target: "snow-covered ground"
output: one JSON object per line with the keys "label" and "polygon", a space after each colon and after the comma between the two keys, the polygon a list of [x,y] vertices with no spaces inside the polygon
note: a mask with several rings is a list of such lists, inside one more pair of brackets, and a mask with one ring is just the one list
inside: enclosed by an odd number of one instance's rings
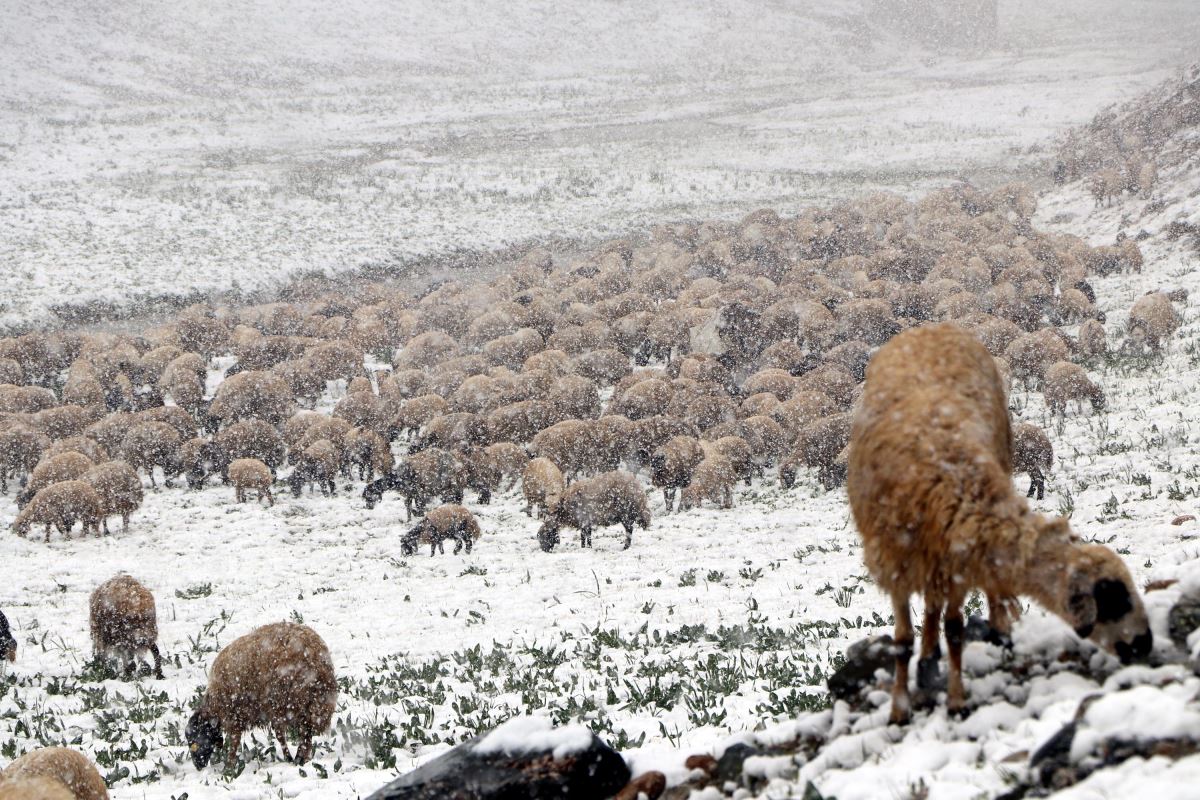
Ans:
{"label": "snow-covered ground", "polygon": [[739,215],[762,205],[787,210],[880,187],[911,193],[962,175],[1002,177],[1019,171],[1048,135],[1158,81],[1180,62],[1200,31],[1192,0],[1002,2],[1000,43],[985,52],[929,54],[864,21],[861,0],[764,4],[742,0],[551,3],[529,0],[502,3],[356,0],[334,6],[309,0],[274,3],[13,0],[5,5],[0,36],[0,325],[54,322],[46,309],[97,299],[120,304],[165,294],[268,287],[296,271],[340,269],[549,237],[584,237],[642,229],[662,220]]}

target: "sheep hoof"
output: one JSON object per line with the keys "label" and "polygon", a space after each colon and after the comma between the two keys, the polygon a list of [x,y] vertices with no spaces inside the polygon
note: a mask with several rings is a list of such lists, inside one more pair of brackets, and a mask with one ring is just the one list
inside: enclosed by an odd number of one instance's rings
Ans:
{"label": "sheep hoof", "polygon": [[910,713],[908,707],[899,707],[894,704],[889,719],[889,725],[907,725],[910,721]]}

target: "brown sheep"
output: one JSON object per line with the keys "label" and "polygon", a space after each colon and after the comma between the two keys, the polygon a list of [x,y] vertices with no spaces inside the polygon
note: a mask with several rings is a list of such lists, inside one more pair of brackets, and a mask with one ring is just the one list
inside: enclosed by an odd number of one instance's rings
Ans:
{"label": "brown sheep", "polygon": [[771,415],[779,406],[780,402],[777,396],[770,392],[760,392],[744,398],[737,406],[736,415],[738,419],[742,419],[753,416]]}
{"label": "brown sheep", "polygon": [[730,463],[736,479],[743,479],[747,486],[751,485],[752,475],[755,469],[752,447],[740,436],[729,435],[721,437],[713,441],[701,441],[701,445],[704,449],[706,459],[717,456],[727,459]]}
{"label": "brown sheep", "polygon": [[835,413],[839,410],[838,404],[822,392],[807,390],[796,393],[787,401],[778,405],[768,415],[779,424],[788,443],[794,443],[801,430],[806,426],[817,420]]}
{"label": "brown sheep", "polygon": [[601,406],[599,395],[596,385],[590,380],[578,375],[568,375],[555,380],[546,399],[553,405],[560,419],[593,419],[600,416]]}
{"label": "brown sheep", "polygon": [[295,466],[290,475],[288,481],[294,496],[301,496],[304,484],[316,483],[323,495],[330,496],[336,493],[335,478],[340,466],[338,450],[333,443],[326,439],[319,439],[306,447],[295,460]]}
{"label": "brown sheep", "polygon": [[1111,205],[1113,198],[1120,196],[1124,183],[1119,172],[1113,169],[1102,169],[1091,177],[1088,188],[1095,201],[1095,206]]}
{"label": "brown sheep", "polygon": [[161,665],[162,661],[157,644],[157,625],[155,601],[152,593],[128,574],[119,574],[99,586],[90,597],[90,627],[95,659],[98,661],[114,654],[124,663],[126,677],[133,675],[138,654],[147,650],[154,658],[154,676],[163,680]]}
{"label": "brown sheep", "polygon": [[538,534],[539,546],[548,553],[559,541],[559,532],[564,525],[581,531],[581,547],[591,547],[592,533],[595,528],[620,523],[626,531],[624,550],[631,546],[634,525],[640,525],[644,530],[649,527],[651,517],[645,495],[636,479],[627,472],[614,471],[581,481],[567,488],[556,505],[548,509]]}
{"label": "brown sheep", "polygon": [[228,482],[228,468],[231,462],[240,458],[255,458],[266,464],[274,478],[277,468],[283,465],[286,447],[283,438],[276,428],[260,419],[250,418],[241,420],[221,430],[214,439],[210,450],[212,455],[214,469],[220,473],[224,481]]}
{"label": "brown sheep", "polygon": [[671,386],[667,381],[656,378],[648,378],[619,391],[615,390],[606,413],[622,415],[631,420],[636,420],[664,413],[672,399],[673,393]]}
{"label": "brown sheep", "polygon": [[1059,361],[1049,367],[1046,371],[1044,386],[1044,395],[1047,407],[1052,415],[1065,416],[1067,405],[1070,401],[1089,401],[1096,412],[1103,410],[1106,404],[1106,399],[1102,389],[1091,380],[1081,366],[1065,361]]}
{"label": "brown sheep", "polygon": [[89,485],[79,480],[68,480],[55,483],[38,491],[19,513],[12,524],[13,531],[24,538],[33,525],[45,525],[45,542],[49,541],[50,529],[53,524],[67,539],[76,520],[81,522],[83,536],[91,529],[100,536],[99,524],[103,512],[101,499]]}
{"label": "brown sheep", "polygon": [[238,503],[246,502],[246,489],[254,489],[258,491],[258,501],[267,500],[269,506],[273,506],[274,502],[270,488],[273,481],[272,473],[265,463],[255,458],[239,458],[230,463],[228,469],[228,476],[235,489],[235,496]]}
{"label": "brown sheep", "polygon": [[72,405],[66,405],[43,410],[33,415],[33,425],[52,439],[59,439],[79,435],[89,426],[104,416],[103,408],[93,406],[88,408]]}
{"label": "brown sheep", "polygon": [[102,525],[105,534],[109,533],[107,518],[111,515],[120,515],[123,523],[123,529],[127,531],[130,514],[141,506],[143,499],[143,489],[141,481],[135,470],[124,461],[110,461],[90,468],[80,479],[95,490],[101,501]]}
{"label": "brown sheep", "polygon": [[1152,292],[1141,297],[1134,303],[1130,311],[1126,328],[1131,342],[1136,342],[1155,353],[1160,353],[1164,341],[1172,335],[1182,325],[1182,317],[1174,307],[1167,294],[1160,292]]}
{"label": "brown sheep", "polygon": [[76,800],[76,795],[64,784],[58,780],[43,776],[18,777],[8,780],[0,773],[0,800]]}
{"label": "brown sheep", "polygon": [[585,463],[589,471],[597,473],[615,470],[624,462],[631,460],[629,446],[634,430],[634,422],[621,415],[609,414],[590,422],[591,436],[590,444],[585,447]]}
{"label": "brown sheep", "polygon": [[632,425],[627,458],[639,464],[648,464],[653,451],[675,436],[689,436],[697,439],[700,433],[696,426],[686,421],[663,415],[657,415],[640,420],[634,421]]}
{"label": "brown sheep", "polygon": [[565,481],[561,471],[549,458],[539,457],[530,460],[522,474],[522,489],[526,504],[524,510],[527,516],[541,516],[545,510],[555,506],[565,490]]}
{"label": "brown sheep", "polygon": [[24,478],[36,467],[44,451],[51,447],[51,442],[45,435],[27,426],[17,424],[0,430],[0,492],[8,492],[8,478]]}
{"label": "brown sheep", "polygon": [[776,368],[769,368],[758,371],[747,378],[743,383],[741,388],[744,395],[753,395],[759,393],[769,393],[775,395],[779,401],[786,401],[796,389],[796,379],[785,370]]}
{"label": "brown sheep", "polygon": [[[752,416],[737,422],[735,433],[748,443],[754,455],[754,463],[761,477],[764,468],[776,464],[787,451],[788,444],[787,437],[781,425],[769,416]],[[706,438],[710,438],[706,433]]]}
{"label": "brown sheep", "polygon": [[438,416],[428,421],[422,429],[419,436],[410,447],[410,452],[416,452],[431,447],[438,447],[450,450],[482,444],[487,437],[485,419],[479,415],[463,412],[458,412]]}
{"label": "brown sheep", "polygon": [[409,456],[384,478],[368,484],[363,494],[369,509],[382,497],[383,489],[394,488],[400,491],[405,498],[406,520],[411,519],[413,512],[423,513],[427,502],[434,497],[441,497],[446,502],[461,503],[467,482],[467,472],[461,461],[455,454],[439,448],[432,448]]}
{"label": "brown sheep", "polygon": [[561,469],[568,482],[581,473],[586,471],[589,463],[590,447],[592,431],[587,421],[578,419],[569,419],[549,427],[537,434],[532,440],[529,448],[531,455],[549,458]]}
{"label": "brown sheep", "polygon": [[909,719],[909,662],[914,638],[908,599],[914,592],[924,595],[926,611],[918,683],[926,689],[936,674],[940,622],[944,614],[950,661],[947,705],[953,714],[963,711],[962,651],[964,640],[962,605],[970,589],[981,589],[988,599],[994,628],[1008,634],[1007,611],[1019,596],[1028,595],[1125,661],[1148,656],[1153,642],[1149,624],[1131,576],[1119,557],[1103,546],[1084,543],[1072,534],[1065,519],[1048,519],[1030,512],[1024,500],[1014,493],[1011,475],[1011,438],[1007,400],[990,354],[973,336],[955,324],[928,325],[902,333],[877,352],[868,370],[866,392],[855,418],[849,450],[848,494],[854,520],[862,538],[867,569],[893,602],[897,652],[891,721],[900,724]]}
{"label": "brown sheep", "polygon": [[1081,355],[1087,357],[1099,357],[1107,354],[1108,350],[1106,333],[1103,324],[1095,319],[1089,319],[1081,324],[1077,335],[1078,349]]}
{"label": "brown sheep", "polygon": [[490,503],[492,493],[499,489],[503,475],[500,467],[482,447],[469,446],[458,450],[459,459],[465,470],[465,487],[473,490],[478,493],[477,501],[484,506]]}
{"label": "brown sheep", "polygon": [[24,371],[19,362],[13,359],[0,357],[0,384],[25,385],[25,380]]}
{"label": "brown sheep", "polygon": [[694,469],[706,456],[699,440],[686,436],[676,436],[652,452],[649,463],[651,471],[651,485],[662,489],[665,507],[669,514],[672,510],[676,489],[684,488],[690,483]]}
{"label": "brown sheep", "polygon": [[802,466],[816,469],[818,481],[827,492],[844,483],[846,467],[841,457],[850,439],[852,417],[851,413],[838,413],[817,420],[807,425],[799,431],[792,451],[779,465],[779,480],[784,489],[794,486],[797,470]]}
{"label": "brown sheep", "polygon": [[406,400],[389,423],[388,434],[390,439],[394,439],[402,433],[407,439],[418,432],[428,422],[436,417],[449,413],[450,409],[446,400],[435,394],[424,394]]}
{"label": "brown sheep", "polygon": [[571,368],[574,373],[602,386],[612,385],[633,371],[629,357],[614,349],[597,349],[575,357],[571,362]]}
{"label": "brown sheep", "polygon": [[167,424],[174,428],[182,439],[191,438],[197,434],[196,421],[188,411],[178,406],[161,406],[145,409],[134,414],[135,422],[158,422]]}
{"label": "brown sheep", "polygon": [[57,482],[80,479],[95,463],[86,456],[76,452],[68,452],[43,458],[34,468],[24,488],[17,498],[17,506],[22,509],[38,491]]}
{"label": "brown sheep", "polygon": [[1035,333],[1024,334],[1012,342],[1004,352],[1004,357],[1012,369],[1012,377],[1022,382],[1026,388],[1040,386],[1045,378],[1047,368],[1053,363],[1068,360],[1070,353],[1067,344],[1047,329],[1043,329]]}
{"label": "brown sheep", "polygon": [[284,622],[265,625],[237,639],[222,649],[213,662],[207,688],[199,707],[187,723],[186,734],[193,762],[197,769],[203,769],[228,734],[227,764],[236,763],[242,732],[253,727],[266,726],[274,733],[282,748],[285,759],[292,760],[286,740],[287,729],[295,729],[300,737],[295,762],[304,764],[311,757],[313,737],[328,728],[336,707],[337,685],[330,653],[322,638],[308,626]]}
{"label": "brown sheep", "polygon": [[131,427],[124,437],[118,450],[120,457],[136,470],[143,470],[148,474],[152,487],[157,487],[153,469],[158,466],[162,469],[166,485],[170,487],[172,478],[182,472],[182,464],[179,451],[182,440],[178,432],[167,423],[157,422],[142,422]]}
{"label": "brown sheep", "polygon": [[348,341],[340,340],[331,340],[318,343],[306,349],[302,360],[306,363],[322,378],[326,380],[344,379],[348,382],[363,372],[364,358],[363,351]]}
{"label": "brown sheep", "polygon": [[694,507],[699,508],[704,500],[708,500],[726,509],[733,508],[733,486],[737,479],[733,464],[729,459],[719,455],[708,455],[695,467],[689,484],[682,490],[679,509],[683,512]]}
{"label": "brown sheep", "polygon": [[482,353],[492,364],[503,365],[515,370],[520,368],[526,359],[530,356],[546,347],[546,343],[542,336],[537,330],[530,328],[522,328],[515,332],[489,341],[482,349]]}
{"label": "brown sheep", "polygon": [[487,446],[484,450],[497,466],[503,476],[509,477],[509,482],[506,488],[510,490],[521,476],[531,459],[525,449],[516,443],[508,441],[501,441]]}
{"label": "brown sheep", "polygon": [[486,437],[489,441],[496,442],[508,441],[522,443],[532,440],[538,433],[561,419],[557,411],[547,400],[525,400],[503,406],[489,413],[485,420]]}
{"label": "brown sheep", "polygon": [[1012,462],[1014,474],[1025,473],[1029,474],[1031,481],[1026,497],[1032,497],[1036,494],[1038,500],[1044,499],[1046,473],[1050,471],[1053,460],[1053,447],[1046,433],[1039,427],[1026,423],[1019,423],[1012,428]]}
{"label": "brown sheep", "polygon": [[290,414],[294,398],[288,384],[276,374],[262,371],[248,371],[234,374],[219,385],[207,412],[226,425],[246,417],[257,417],[271,424],[281,424]]}
{"label": "brown sheep", "polygon": [[397,350],[393,359],[393,363],[397,370],[429,368],[461,353],[459,345],[452,337],[441,331],[427,331],[414,337],[407,342],[404,347]]}
{"label": "brown sheep", "polygon": [[55,406],[59,403],[51,390],[36,386],[17,386],[3,383],[0,387],[0,412],[7,413],[26,413],[33,414]]}
{"label": "brown sheep", "polygon": [[333,444],[338,458],[338,469],[349,478],[348,468],[349,464],[347,445],[351,430],[350,424],[344,420],[326,417],[309,426],[291,450],[290,455],[291,463],[296,463],[297,456],[316,442],[324,439]]}
{"label": "brown sheep", "polygon": [[375,473],[385,474],[393,468],[394,460],[390,447],[386,439],[374,431],[363,428],[356,428],[347,435],[345,442],[346,455],[351,466],[358,466],[359,478],[369,481],[373,480]]}
{"label": "brown sheep", "polygon": [[101,445],[94,440],[86,436],[72,436],[51,443],[43,452],[43,457],[48,458],[62,453],[75,452],[86,456],[97,464],[110,460],[109,454]]}
{"label": "brown sheep", "polygon": [[110,454],[117,452],[125,435],[137,420],[134,414],[127,412],[111,412],[99,421],[88,426],[83,434],[94,440]]}
{"label": "brown sheep", "polygon": [[332,413],[333,418],[346,420],[353,428],[366,428],[373,431],[385,431],[384,408],[383,403],[372,393],[368,392],[348,393],[337,402]]}
{"label": "brown sheep", "polygon": [[[93,764],[82,754],[64,747],[46,747],[31,751],[14,760],[0,774],[0,794],[5,794],[10,787],[29,781],[43,780],[66,789],[68,798],[75,800],[109,800],[105,782]],[[52,794],[28,795],[37,800],[56,800],[56,795]]]}
{"label": "brown sheep", "polygon": [[444,541],[451,538],[455,543],[453,553],[457,554],[465,547],[466,553],[470,555],[475,540],[481,537],[481,529],[473,514],[461,505],[448,504],[429,511],[425,518],[404,535],[401,539],[401,553],[406,556],[413,555],[418,545],[422,543],[430,544],[432,556],[439,552],[444,553]]}

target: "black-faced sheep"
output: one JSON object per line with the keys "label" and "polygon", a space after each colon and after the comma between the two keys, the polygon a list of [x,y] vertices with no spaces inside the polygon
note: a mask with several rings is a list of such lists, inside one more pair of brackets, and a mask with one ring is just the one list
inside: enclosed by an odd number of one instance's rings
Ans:
{"label": "black-faced sheep", "polygon": [[461,503],[467,480],[466,469],[458,457],[452,453],[439,448],[432,448],[410,456],[384,477],[368,484],[362,495],[369,509],[379,502],[385,490],[392,489],[399,491],[405,497],[406,519],[411,519],[414,510],[424,514],[424,507],[431,498],[442,497],[445,502]]}
{"label": "black-faced sheep", "polygon": [[1133,580],[1120,558],[1103,546],[1084,543],[1071,533],[1066,520],[1035,515],[1013,490],[1008,402],[991,356],[973,336],[954,324],[919,327],[901,334],[876,353],[868,370],[865,395],[855,418],[849,450],[848,492],[853,517],[863,539],[865,563],[874,579],[892,598],[895,617],[896,667],[891,719],[899,724],[909,717],[908,673],[914,637],[908,600],[913,593],[923,594],[926,606],[919,676],[935,675],[940,623],[943,613],[950,656],[948,706],[956,714],[963,709],[962,651],[964,640],[962,605],[970,589],[981,589],[988,598],[994,627],[1007,634],[1009,623],[1004,612],[1018,596],[1028,595],[1067,621],[1075,630],[1128,661],[1150,654],[1152,634]]}
{"label": "black-faced sheep", "polygon": [[483,448],[488,456],[496,464],[502,475],[509,477],[508,489],[512,488],[521,476],[530,461],[530,457],[524,448],[510,441],[500,441]]}
{"label": "black-faced sheep", "polygon": [[214,469],[220,472],[222,479],[228,482],[228,467],[235,460],[245,458],[255,458],[267,465],[274,477],[278,468],[284,464],[286,448],[283,438],[276,428],[260,419],[249,418],[238,421],[220,431],[213,440],[211,451],[214,459]]}
{"label": "black-faced sheep", "polygon": [[1044,385],[1044,394],[1046,405],[1052,415],[1065,416],[1067,405],[1073,401],[1080,402],[1089,401],[1096,412],[1105,409],[1106,400],[1103,390],[1090,379],[1082,367],[1067,361],[1060,361],[1050,366],[1046,371]]}
{"label": "black-faced sheep", "polygon": [[522,474],[522,490],[526,505],[524,511],[528,516],[541,516],[545,510],[555,506],[565,491],[565,481],[561,471],[549,458],[541,457],[530,460]]}
{"label": "black-faced sheep", "polygon": [[394,467],[394,459],[389,444],[385,438],[375,431],[364,428],[356,428],[347,434],[345,442],[346,456],[350,465],[358,468],[359,478],[369,481],[373,480],[375,473],[386,474]]}
{"label": "black-faced sheep", "polygon": [[1081,356],[1093,358],[1103,356],[1108,352],[1107,339],[1103,324],[1095,319],[1088,319],[1081,324],[1077,335],[1078,350]]}
{"label": "black-faced sheep", "polygon": [[429,511],[425,518],[404,535],[401,539],[401,553],[406,556],[414,554],[419,544],[429,544],[431,557],[439,552],[444,554],[444,541],[449,538],[455,542],[453,554],[457,554],[465,547],[467,554],[471,553],[474,541],[480,538],[481,530],[477,521],[470,511],[460,505],[448,504]]}
{"label": "black-faced sheep", "polygon": [[235,496],[238,503],[246,502],[246,489],[258,490],[258,501],[267,500],[269,506],[273,506],[274,502],[270,488],[273,482],[273,476],[268,466],[259,459],[251,458],[240,458],[231,462],[228,467],[229,480],[235,488]]}
{"label": "black-faced sheep", "polygon": [[208,413],[225,424],[249,417],[255,417],[272,424],[281,424],[290,414],[294,398],[286,381],[273,373],[261,371],[245,371],[229,377],[220,384],[209,406]]}
{"label": "black-faced sheep", "polygon": [[123,529],[127,530],[131,513],[140,508],[143,498],[143,489],[141,481],[135,470],[125,462],[117,460],[96,465],[83,474],[81,479],[95,490],[101,501],[102,525],[105,534],[109,533],[107,518],[111,515],[120,515],[122,519]]}
{"label": "black-faced sheep", "polygon": [[669,514],[672,509],[676,490],[686,487],[691,482],[693,470],[704,459],[705,454],[700,442],[692,437],[678,436],[672,438],[652,453],[649,463],[651,472],[651,485],[662,489],[665,507]]}
{"label": "black-faced sheep", "polygon": [[101,499],[89,485],[79,480],[68,480],[55,483],[39,490],[19,513],[12,524],[14,532],[24,537],[33,525],[45,525],[45,542],[49,541],[51,525],[55,526],[65,537],[69,537],[70,532],[76,521],[82,522],[84,536],[90,529],[99,535],[100,531],[99,525],[103,510]]}
{"label": "black-faced sheep", "polygon": [[57,800],[59,786],[67,792],[65,796],[74,800],[109,800],[105,782],[91,762],[82,753],[63,747],[46,747],[31,751],[12,761],[0,774],[0,796],[13,786],[19,786],[26,782],[54,787],[48,790],[39,788],[39,793],[26,795],[37,800]]}
{"label": "black-faced sheep", "polygon": [[558,504],[548,509],[538,533],[539,543],[543,551],[549,552],[559,542],[559,532],[564,525],[581,531],[581,547],[591,547],[592,533],[595,528],[620,523],[626,531],[624,550],[631,546],[634,526],[639,525],[644,529],[648,528],[651,518],[645,495],[636,479],[627,472],[615,471],[599,475],[591,479],[580,481],[565,490]]}
{"label": "black-faced sheep", "polygon": [[134,673],[137,656],[142,652],[149,652],[154,660],[154,676],[161,680],[163,676],[161,668],[162,659],[157,644],[157,624],[155,600],[151,592],[139,582],[127,574],[120,574],[102,584],[90,596],[90,626],[94,655],[97,660],[114,655],[124,663],[126,677]]}
{"label": "black-faced sheep", "polygon": [[328,728],[336,706],[337,686],[330,653],[320,636],[308,626],[285,622],[265,625],[233,641],[218,654],[211,668],[208,686],[199,707],[189,720],[186,731],[192,760],[197,769],[203,769],[229,736],[226,763],[236,762],[243,731],[265,725],[275,734],[288,761],[292,760],[285,737],[289,729],[295,730],[300,738],[295,761],[303,765],[312,755],[312,737]]}
{"label": "black-faced sheep", "polygon": [[1019,423],[1012,428],[1012,461],[1014,474],[1026,473],[1030,476],[1031,482],[1026,497],[1032,497],[1036,494],[1038,500],[1044,499],[1045,483],[1045,476],[1050,471],[1053,460],[1053,447],[1046,433],[1039,427],[1026,423]]}
{"label": "black-faced sheep", "polygon": [[294,496],[300,497],[305,484],[311,485],[315,482],[323,495],[330,496],[336,493],[335,481],[339,466],[337,448],[328,439],[320,439],[301,451],[288,478],[289,486]]}

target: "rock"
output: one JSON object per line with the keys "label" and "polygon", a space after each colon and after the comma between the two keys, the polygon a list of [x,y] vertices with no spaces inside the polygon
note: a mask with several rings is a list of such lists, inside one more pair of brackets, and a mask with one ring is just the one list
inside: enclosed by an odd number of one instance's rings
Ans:
{"label": "rock", "polygon": [[640,795],[644,795],[650,800],[657,800],[663,793],[666,787],[666,779],[663,773],[656,771],[649,771],[630,781],[612,800],[638,800]]}
{"label": "rock", "polygon": [[1077,728],[1077,722],[1071,720],[1035,751],[1030,763],[1031,769],[1041,786],[1060,788],[1065,785],[1063,782],[1069,772],[1071,783],[1075,775],[1069,759],[1071,747]]}
{"label": "rock", "polygon": [[621,756],[588,730],[578,725],[552,731],[549,721],[522,716],[459,745],[441,756],[402,776],[370,796],[368,800],[505,800],[536,797],[570,797],[574,800],[602,800],[613,796],[630,782],[630,772]]}
{"label": "rock", "polygon": [[741,783],[744,765],[747,758],[760,754],[756,748],[743,743],[736,743],[725,750],[717,762],[716,769],[716,778],[721,785],[726,782]]}
{"label": "rock", "polygon": [[892,637],[885,634],[858,641],[846,649],[846,663],[827,679],[827,685],[834,700],[843,700],[852,703],[858,699],[862,691],[873,686],[876,672],[882,668],[889,674],[894,674],[895,664],[894,643]]}
{"label": "rock", "polygon": [[1188,514],[1186,515],[1181,515],[1176,517],[1172,520],[1171,525],[1178,526],[1188,522],[1196,522],[1196,516]]}
{"label": "rock", "polygon": [[1186,596],[1179,599],[1170,610],[1168,616],[1168,627],[1171,640],[1181,648],[1186,649],[1188,636],[1200,626],[1200,598]]}
{"label": "rock", "polygon": [[688,757],[685,762],[685,767],[689,770],[701,769],[710,778],[715,776],[717,771],[717,761],[713,756],[706,754],[697,754]]}
{"label": "rock", "polygon": [[1144,592],[1147,593],[1164,590],[1179,583],[1177,579],[1161,579],[1147,582],[1144,587]]}

